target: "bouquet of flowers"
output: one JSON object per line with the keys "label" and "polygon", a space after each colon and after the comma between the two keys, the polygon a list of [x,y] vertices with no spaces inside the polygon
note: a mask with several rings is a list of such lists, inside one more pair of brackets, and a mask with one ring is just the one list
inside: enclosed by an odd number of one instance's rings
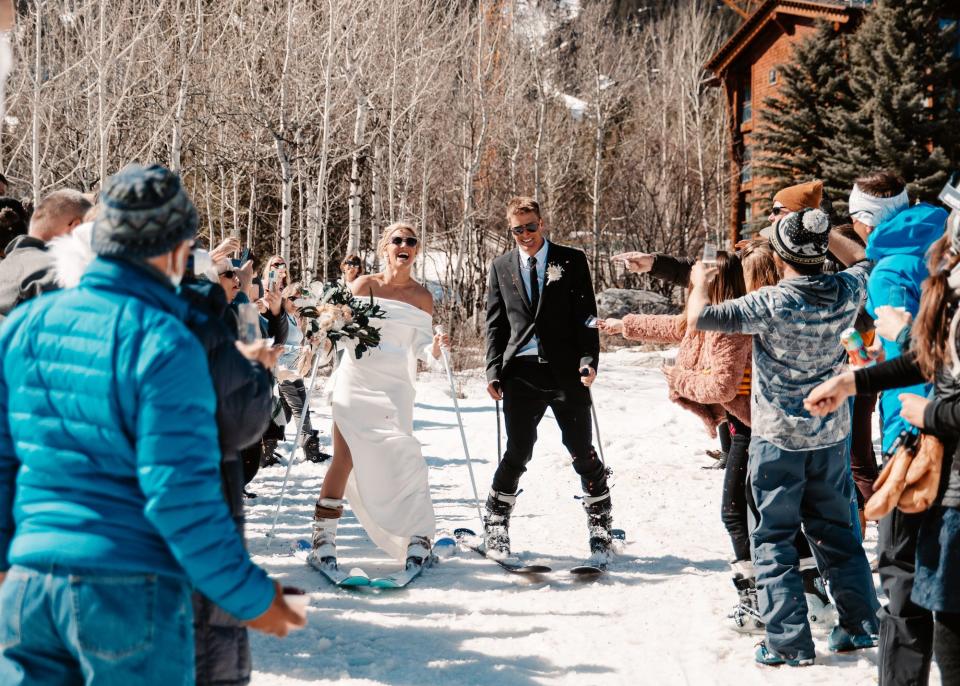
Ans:
{"label": "bouquet of flowers", "polygon": [[380,328],[370,325],[373,319],[384,318],[386,312],[375,303],[372,295],[368,300],[359,298],[353,295],[349,288],[339,284],[324,284],[320,282],[314,282],[301,291],[301,297],[294,301],[301,319],[307,338],[314,341],[324,339],[324,349],[331,347],[341,340],[348,339],[356,341],[354,352],[356,359],[360,359],[365,352],[378,346],[380,342]]}

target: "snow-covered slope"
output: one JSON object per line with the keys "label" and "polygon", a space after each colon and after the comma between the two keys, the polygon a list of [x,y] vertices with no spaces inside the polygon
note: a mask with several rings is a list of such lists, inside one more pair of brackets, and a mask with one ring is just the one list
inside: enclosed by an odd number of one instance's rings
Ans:
{"label": "snow-covered slope", "polygon": [[[722,472],[699,468],[710,461],[702,452],[714,446],[697,419],[667,401],[663,378],[654,367],[658,354],[626,350],[604,356],[595,392],[605,453],[615,472],[615,524],[628,530],[628,542],[609,575],[594,583],[575,582],[565,570],[587,556],[585,516],[577,500],[578,482],[549,413],[542,424],[537,450],[524,481],[512,525],[514,549],[554,567],[556,573],[536,582],[508,575],[489,562],[464,552],[443,561],[402,592],[337,591],[288,553],[290,541],[309,537],[312,509],[326,466],[296,464],[272,548],[263,534],[269,529],[283,472],[279,466],[263,470],[251,487],[261,497],[248,502],[248,536],[254,559],[287,584],[297,585],[312,593],[308,627],[283,640],[254,635],[254,684],[389,684],[407,686],[450,684],[503,686],[543,684],[600,685],[615,684],[696,685],[839,684],[854,686],[875,684],[875,650],[840,656],[827,653],[824,631],[817,631],[818,665],[804,669],[760,669],[753,664],[754,638],[729,631],[725,616],[736,600],[727,566],[731,549],[718,515]],[[415,425],[430,467],[433,496],[441,530],[479,525],[455,416],[444,375],[434,372],[420,376]],[[467,398],[460,403],[481,492],[487,490],[496,462],[496,417],[478,372],[465,383]],[[341,563],[375,574],[395,568],[372,545],[351,516],[341,524]],[[328,428],[329,409],[322,406],[317,393],[315,425]],[[875,528],[867,534],[872,552]]]}

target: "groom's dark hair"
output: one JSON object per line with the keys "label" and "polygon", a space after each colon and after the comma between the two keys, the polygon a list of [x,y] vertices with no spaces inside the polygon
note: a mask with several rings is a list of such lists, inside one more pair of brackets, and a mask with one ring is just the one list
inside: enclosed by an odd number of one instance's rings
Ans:
{"label": "groom's dark hair", "polygon": [[513,198],[508,202],[507,207],[506,215],[508,219],[513,215],[531,212],[536,214],[539,219],[541,216],[539,203],[534,198],[527,196],[518,196]]}

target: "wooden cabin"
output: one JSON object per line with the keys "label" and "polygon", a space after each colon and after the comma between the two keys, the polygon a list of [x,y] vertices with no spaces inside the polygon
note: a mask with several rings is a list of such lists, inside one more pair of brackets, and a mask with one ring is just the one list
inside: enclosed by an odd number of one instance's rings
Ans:
{"label": "wooden cabin", "polygon": [[853,31],[859,24],[863,11],[869,7],[869,1],[792,0],[740,1],[723,1],[744,18],[742,25],[705,66],[717,76],[714,83],[723,89],[729,128],[730,188],[729,238],[734,243],[753,232],[757,225],[754,220],[768,213],[771,197],[760,197],[753,191],[764,184],[752,174],[752,134],[758,119],[762,116],[765,98],[777,95],[779,84],[779,67],[790,60],[794,45],[816,31],[816,25],[819,20],[831,21],[836,31]]}

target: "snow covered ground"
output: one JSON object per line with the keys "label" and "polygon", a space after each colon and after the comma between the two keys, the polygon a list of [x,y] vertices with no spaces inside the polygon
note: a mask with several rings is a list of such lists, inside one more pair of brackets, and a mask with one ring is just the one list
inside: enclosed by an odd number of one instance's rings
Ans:
{"label": "snow covered ground", "polygon": [[[326,465],[296,464],[272,546],[267,538],[284,470],[279,467],[262,470],[251,487],[260,497],[248,502],[248,540],[256,560],[284,583],[304,588],[312,595],[308,626],[284,640],[254,635],[254,684],[424,685],[449,684],[504,686],[545,684],[606,685],[815,684],[874,685],[876,650],[846,655],[829,655],[824,630],[817,630],[817,665],[804,669],[760,669],[753,664],[755,638],[730,631],[725,617],[735,601],[728,565],[730,546],[718,514],[722,472],[700,468],[711,461],[702,452],[714,446],[699,420],[668,401],[656,354],[626,350],[604,355],[595,391],[605,454],[615,472],[614,503],[615,525],[626,529],[629,537],[617,562],[602,580],[578,583],[565,570],[587,557],[585,514],[574,496],[580,489],[550,414],[541,423],[540,439],[517,504],[511,530],[515,550],[555,568],[553,575],[533,581],[504,573],[491,563],[464,551],[444,560],[402,591],[337,590],[289,553],[291,541],[309,537],[312,508]],[[480,528],[446,377],[437,371],[420,375],[415,426],[430,468],[433,496],[441,532],[464,526]],[[467,397],[460,401],[481,494],[487,490],[496,462],[496,417],[479,372],[458,376]],[[370,542],[351,515],[341,523],[340,564],[361,567],[371,575],[396,569]],[[329,429],[329,412],[316,395],[317,427]],[[877,533],[870,526],[867,547],[873,552]]]}

